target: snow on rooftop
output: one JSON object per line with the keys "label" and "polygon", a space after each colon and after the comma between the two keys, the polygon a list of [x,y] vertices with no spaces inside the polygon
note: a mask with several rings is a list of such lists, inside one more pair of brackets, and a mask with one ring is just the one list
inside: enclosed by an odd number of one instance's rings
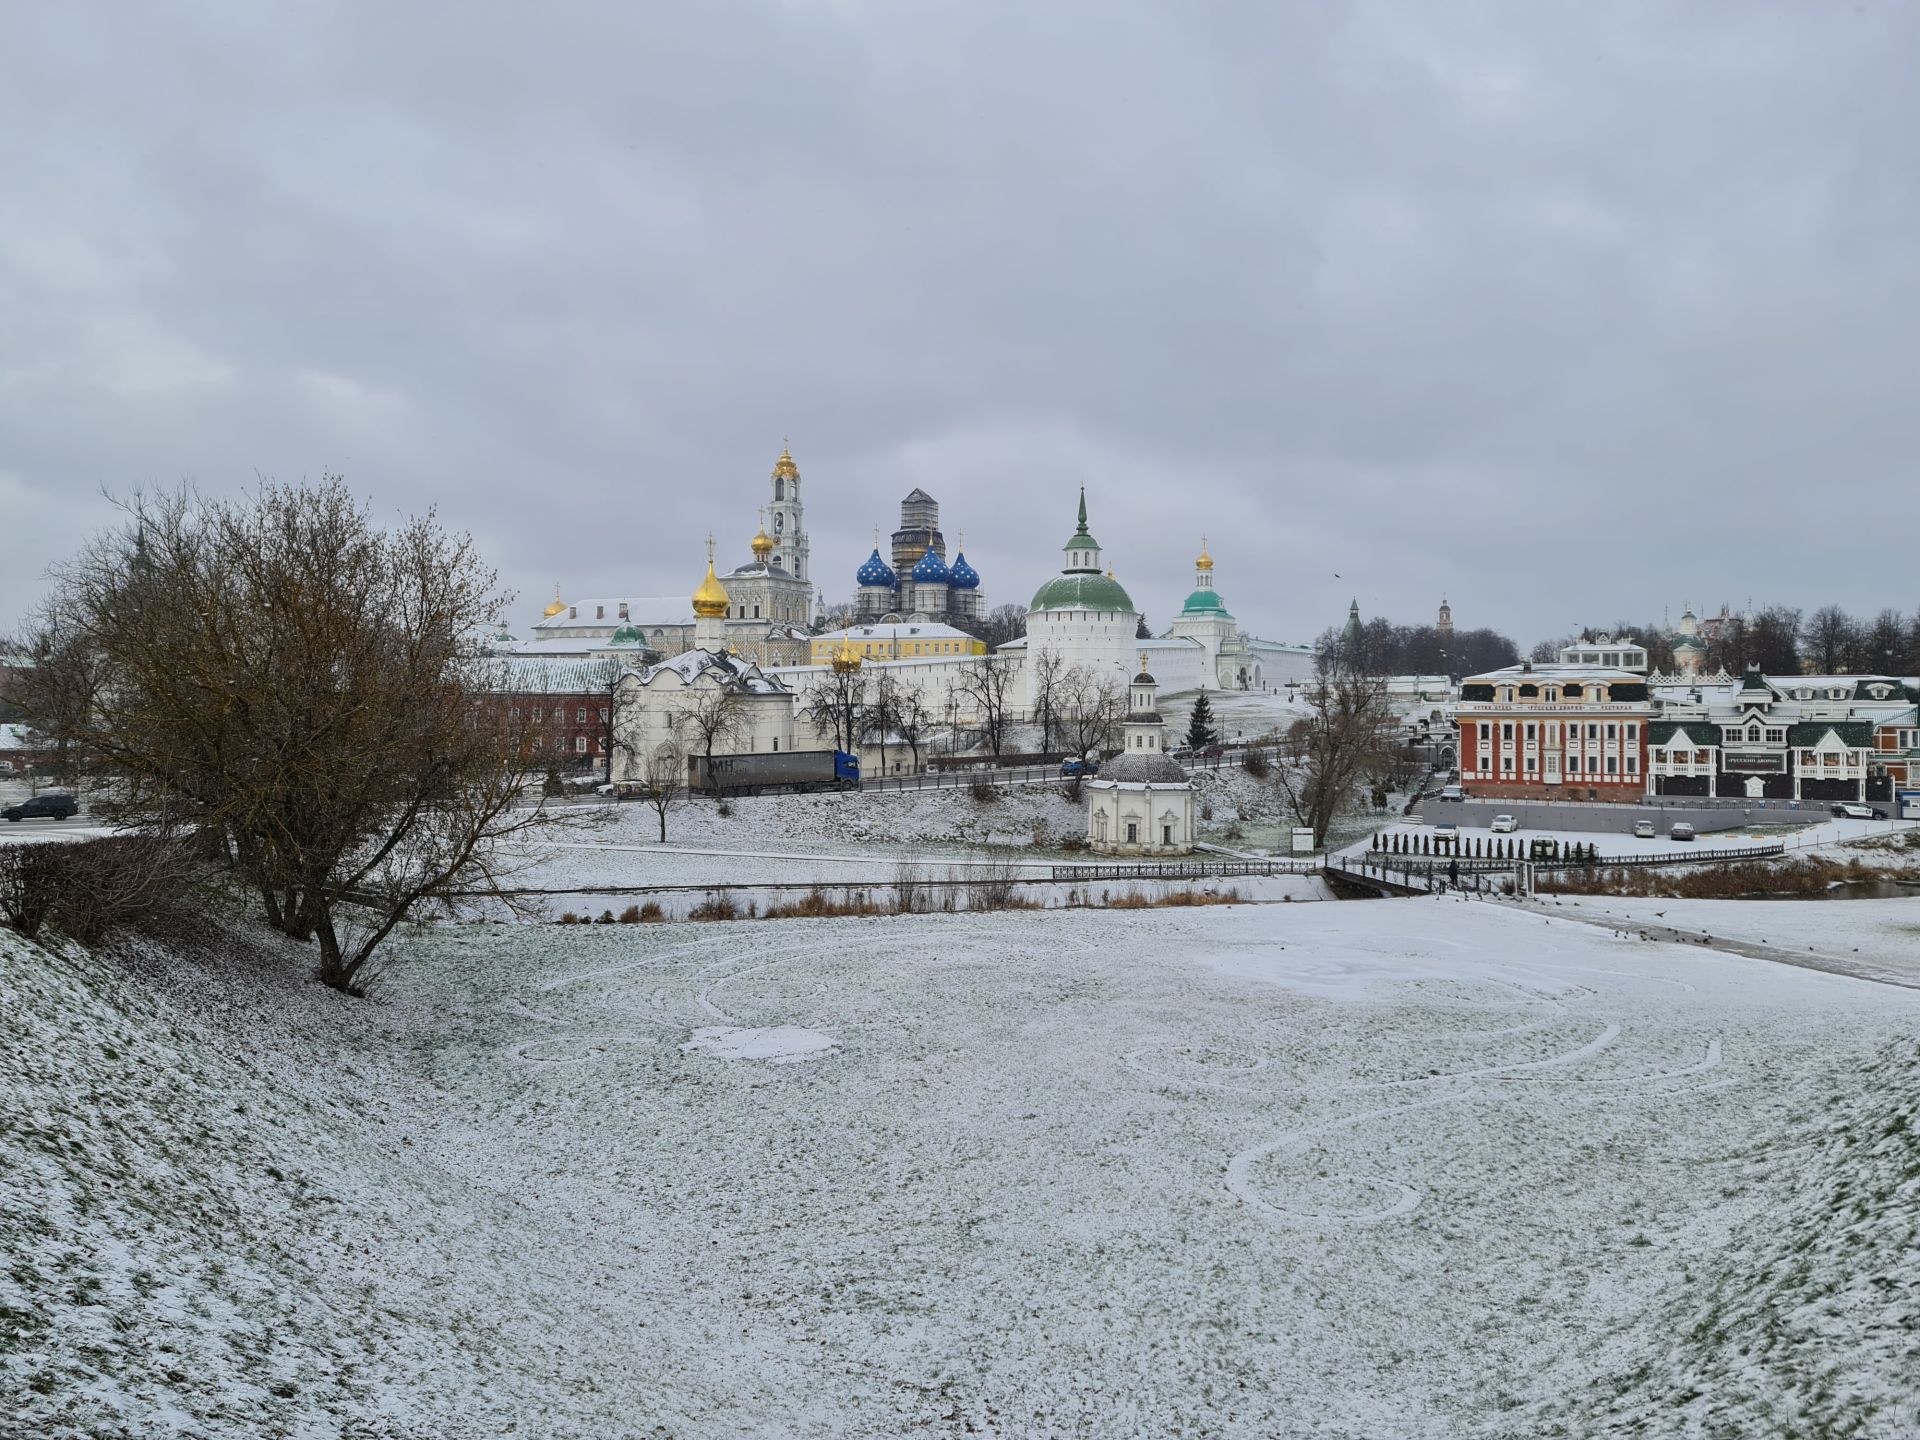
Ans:
{"label": "snow on rooftop", "polygon": [[785,692],[785,687],[761,672],[758,667],[732,654],[693,649],[653,665],[637,673],[642,683],[648,683],[657,675],[669,671],[678,676],[683,683],[691,683],[700,675],[710,670],[719,670],[728,682],[755,694],[779,694]]}
{"label": "snow on rooftop", "polygon": [[813,640],[821,642],[839,642],[869,640],[939,639],[973,640],[972,636],[959,628],[939,622],[906,622],[902,621],[855,625],[810,636]]}
{"label": "snow on rooftop", "polygon": [[[689,596],[600,598],[568,603],[568,609],[537,621],[532,627],[535,631],[550,632],[585,626],[600,627],[630,624],[644,628],[654,626],[685,626],[693,624],[692,601]],[[622,605],[627,606],[627,615],[620,614]]]}

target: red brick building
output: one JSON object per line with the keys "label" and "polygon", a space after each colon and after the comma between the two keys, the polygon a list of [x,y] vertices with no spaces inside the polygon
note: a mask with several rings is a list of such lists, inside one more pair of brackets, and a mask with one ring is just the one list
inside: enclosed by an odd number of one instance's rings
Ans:
{"label": "red brick building", "polygon": [[524,737],[531,762],[537,767],[553,766],[563,770],[606,766],[611,740],[614,685],[627,668],[621,660],[555,660],[517,658],[500,661],[491,703],[504,730]]}
{"label": "red brick building", "polygon": [[1630,671],[1590,665],[1525,663],[1466,679],[1458,706],[1460,779],[1466,794],[1488,798],[1637,801],[1646,792],[1647,728],[1653,709],[1645,676]]}

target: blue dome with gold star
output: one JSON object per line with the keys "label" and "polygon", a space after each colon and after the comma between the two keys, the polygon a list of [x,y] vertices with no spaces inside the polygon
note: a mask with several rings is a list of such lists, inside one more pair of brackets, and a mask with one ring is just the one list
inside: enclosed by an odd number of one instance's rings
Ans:
{"label": "blue dome with gold star", "polygon": [[858,586],[865,587],[873,586],[894,587],[897,583],[895,573],[881,556],[876,546],[869,558],[859,569],[856,574],[856,582]]}

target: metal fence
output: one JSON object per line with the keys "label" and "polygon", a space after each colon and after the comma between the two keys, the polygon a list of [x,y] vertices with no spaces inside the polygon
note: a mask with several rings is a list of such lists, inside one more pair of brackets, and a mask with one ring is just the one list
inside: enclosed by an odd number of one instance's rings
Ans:
{"label": "metal fence", "polygon": [[1178,862],[1148,862],[1108,865],[1086,864],[1066,864],[1052,866],[1052,880],[1062,883],[1102,880],[1196,879],[1238,876],[1271,876],[1310,875],[1320,872],[1321,863],[1317,858],[1312,860],[1279,859]]}

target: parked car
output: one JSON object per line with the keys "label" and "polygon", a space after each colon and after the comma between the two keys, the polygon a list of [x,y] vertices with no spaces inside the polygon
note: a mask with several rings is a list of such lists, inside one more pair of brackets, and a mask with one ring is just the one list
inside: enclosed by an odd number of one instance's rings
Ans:
{"label": "parked car", "polygon": [[1432,829],[1432,835],[1433,843],[1437,846],[1451,846],[1457,844],[1458,838],[1458,826],[1451,822],[1437,822]]}
{"label": "parked car", "polygon": [[1065,778],[1084,777],[1092,777],[1098,774],[1099,768],[1098,762],[1090,758],[1069,758],[1061,763],[1060,775]]}
{"label": "parked car", "polygon": [[1516,817],[1510,814],[1501,814],[1495,816],[1490,825],[1491,832],[1496,834],[1515,833],[1521,828]]}
{"label": "parked car", "polygon": [[1459,800],[1464,799],[1464,793],[1463,786],[1459,784],[1446,784],[1439,790],[1439,798],[1443,800]]}
{"label": "parked car", "polygon": [[1216,743],[1202,747],[1197,751],[1198,755],[1204,758],[1217,758],[1222,756],[1224,752],[1222,746]]}
{"label": "parked car", "polygon": [[38,818],[64,820],[78,814],[78,805],[73,796],[61,793],[48,793],[32,797],[0,812],[8,822],[18,822],[25,819]]}
{"label": "parked car", "polygon": [[1885,812],[1876,810],[1868,805],[1853,803],[1839,803],[1831,806],[1831,812],[1835,817],[1863,819],[1885,818]]}
{"label": "parked car", "polygon": [[1656,834],[1656,827],[1652,821],[1644,819],[1634,823],[1632,833],[1637,838],[1654,838]]}
{"label": "parked car", "polygon": [[1693,842],[1696,838],[1695,828],[1692,824],[1685,822],[1675,822],[1670,829],[1670,838],[1675,841]]}

